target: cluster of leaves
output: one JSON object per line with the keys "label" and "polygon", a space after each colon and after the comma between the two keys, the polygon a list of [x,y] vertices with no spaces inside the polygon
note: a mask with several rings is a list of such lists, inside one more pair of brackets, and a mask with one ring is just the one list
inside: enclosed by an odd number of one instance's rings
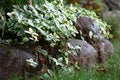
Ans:
{"label": "cluster of leaves", "polygon": [[5,20],[6,22],[4,15],[5,13],[1,11],[3,10],[0,6],[0,29],[4,27],[2,26],[5,26]]}
{"label": "cluster of leaves", "polygon": [[[98,19],[98,16],[94,13],[96,12],[91,11],[81,8],[79,8],[71,6],[68,7],[64,5],[62,0],[58,1],[60,0],[49,2],[45,0],[44,3],[37,5],[39,4],[36,4],[32,6],[30,5],[26,5],[22,7],[18,5],[16,6],[14,6],[14,10],[12,12],[8,13],[8,15],[10,18],[8,22],[7,23],[8,27],[8,31],[15,34],[17,33],[17,36],[22,36],[22,42],[28,42],[29,40],[30,39],[36,42],[37,41],[38,41],[42,38],[40,37],[44,38],[44,40],[48,41],[54,46],[57,41],[61,41],[67,39],[65,38],[70,38],[74,36],[77,32],[73,24],[73,22],[76,22],[76,18],[80,17],[84,17],[87,16],[91,18],[96,21],[99,25],[99,26],[103,33],[107,37],[109,36],[109,32],[110,31],[106,32],[106,29],[110,29],[110,27],[100,19]],[[3,29],[4,29],[4,27],[0,27]]]}
{"label": "cluster of leaves", "polygon": [[26,5],[22,7],[16,6],[14,6],[14,11],[7,14],[10,18],[8,22],[8,30],[13,33],[17,33],[17,36],[22,36],[23,38],[23,42],[27,42],[30,39],[34,41],[39,41],[41,38],[42,37],[47,41],[51,42],[51,45],[55,45],[56,42],[62,40],[75,36],[75,35],[77,32],[76,28],[73,25],[73,21],[77,20],[76,19],[75,15],[73,13],[74,11],[72,9],[66,8],[64,6],[62,2],[63,1],[55,1],[51,2],[45,1],[45,3],[40,5],[36,4],[32,6],[30,5]]}

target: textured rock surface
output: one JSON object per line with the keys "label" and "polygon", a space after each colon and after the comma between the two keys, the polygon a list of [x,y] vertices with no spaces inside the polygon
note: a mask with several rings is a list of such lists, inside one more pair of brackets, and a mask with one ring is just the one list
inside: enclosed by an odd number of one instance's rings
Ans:
{"label": "textured rock surface", "polygon": [[98,54],[98,62],[106,62],[109,58],[111,55],[112,54],[114,53],[114,49],[112,44],[111,43],[111,42],[106,39],[104,40],[103,40],[99,42],[94,43],[94,45],[93,45],[96,50]]}
{"label": "textured rock surface", "polygon": [[106,39],[101,42],[105,44],[105,52],[109,54],[110,55],[114,53],[114,49],[112,43],[108,40]]}
{"label": "textured rock surface", "polygon": [[[100,28],[97,22],[96,22],[89,17],[82,17],[78,19],[77,20],[76,26],[77,30],[82,32],[82,36],[84,37],[87,42],[89,42],[89,40],[93,40],[96,41],[104,39],[105,37]],[[93,37],[91,39],[89,35],[90,31],[93,33]]]}
{"label": "textured rock surface", "polygon": [[[32,58],[35,62],[36,60],[35,56],[26,52],[22,50],[14,49],[6,46],[0,45],[0,77],[2,80],[6,80],[9,79],[9,78],[11,75],[16,73],[17,74],[21,74],[22,73],[23,65],[24,67],[27,63],[26,64],[26,59],[31,59]],[[29,67],[31,66],[26,66]]]}
{"label": "textured rock surface", "polygon": [[120,0],[103,0],[105,3],[109,8],[109,10],[120,10]]}
{"label": "textured rock surface", "polygon": [[78,62],[78,65],[81,66],[81,65],[90,67],[95,66],[96,62],[96,58],[97,54],[95,49],[89,44],[85,41],[78,40],[76,39],[72,39],[71,41],[70,39],[67,44],[68,50],[72,50],[68,47],[68,43],[72,45],[74,47],[79,46],[80,48],[81,49],[76,49],[74,50],[78,53],[77,54],[76,56],[75,54],[70,52],[68,58],[69,56],[69,63],[71,64],[75,64],[73,63]]}

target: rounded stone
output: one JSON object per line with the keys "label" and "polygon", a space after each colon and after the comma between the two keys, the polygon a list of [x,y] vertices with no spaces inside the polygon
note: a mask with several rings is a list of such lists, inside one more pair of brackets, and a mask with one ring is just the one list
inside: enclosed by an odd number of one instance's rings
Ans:
{"label": "rounded stone", "polygon": [[71,45],[74,49],[75,52],[76,52],[76,56],[74,52],[73,54],[73,52],[69,52],[68,59],[69,57],[69,63],[71,64],[75,64],[77,62],[79,66],[86,66],[91,67],[96,65],[96,58],[97,54],[95,49],[88,43],[85,41],[74,39],[70,39],[72,40],[68,40],[67,44],[68,52],[70,50],[74,50],[70,48],[68,44],[72,44]]}

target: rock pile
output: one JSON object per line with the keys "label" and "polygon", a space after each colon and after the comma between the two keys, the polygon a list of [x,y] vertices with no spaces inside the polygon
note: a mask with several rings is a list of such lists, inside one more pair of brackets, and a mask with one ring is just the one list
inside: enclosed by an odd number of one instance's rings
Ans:
{"label": "rock pile", "polygon": [[[97,62],[98,63],[99,63],[107,61],[108,59],[114,52],[113,46],[109,40],[105,39],[105,35],[101,33],[103,32],[101,30],[99,26],[98,24],[97,26],[97,23],[89,17],[82,17],[78,19],[76,25],[77,30],[82,32],[82,36],[84,37],[84,41],[80,40],[72,39],[74,40],[70,40],[67,42],[70,43],[73,47],[78,46],[81,48],[79,49],[75,49],[76,52],[77,50],[77,55],[74,55],[72,51],[70,55],[69,53],[69,59],[70,63],[73,63],[78,62],[78,65],[82,65],[85,64],[87,66],[92,67],[90,66],[95,66]],[[89,32],[91,31],[93,35],[91,39],[89,33]],[[70,46],[68,44],[66,45]]]}

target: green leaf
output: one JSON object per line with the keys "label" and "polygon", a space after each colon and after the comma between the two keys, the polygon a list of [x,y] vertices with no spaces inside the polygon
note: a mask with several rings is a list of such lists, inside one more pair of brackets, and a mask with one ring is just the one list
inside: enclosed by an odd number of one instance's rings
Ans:
{"label": "green leaf", "polygon": [[20,30],[17,32],[17,36],[23,36],[24,32],[24,30]]}
{"label": "green leaf", "polygon": [[30,40],[26,37],[25,36],[22,40],[23,43],[25,43],[29,41]]}

